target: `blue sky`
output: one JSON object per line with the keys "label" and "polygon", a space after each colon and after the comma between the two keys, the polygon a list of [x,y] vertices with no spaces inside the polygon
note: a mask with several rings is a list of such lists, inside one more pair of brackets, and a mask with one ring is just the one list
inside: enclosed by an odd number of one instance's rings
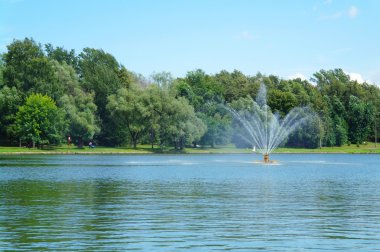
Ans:
{"label": "blue sky", "polygon": [[277,75],[284,78],[302,76],[308,79],[317,71],[324,69],[342,68],[354,78],[380,84],[380,38],[379,25],[380,1],[374,0],[306,0],[300,1],[260,0],[104,0],[0,0],[0,51],[5,53],[6,47],[12,40],[30,37],[42,44],[51,43],[55,46],[63,46],[68,49],[75,49],[78,54],[84,47],[100,48],[114,55],[116,59],[130,70],[149,76],[152,72],[167,71],[178,77],[183,76],[189,71],[200,68],[210,74],[225,70],[231,71],[237,69],[248,75],[253,75],[258,72]]}

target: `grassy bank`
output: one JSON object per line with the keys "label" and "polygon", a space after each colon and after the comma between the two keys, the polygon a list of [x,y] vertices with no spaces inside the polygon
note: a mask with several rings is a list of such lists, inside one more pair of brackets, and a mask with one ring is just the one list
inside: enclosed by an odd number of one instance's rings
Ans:
{"label": "grassy bank", "polygon": [[[359,146],[353,145],[346,145],[339,147],[325,147],[313,149],[301,148],[279,148],[274,151],[274,153],[335,153],[358,154],[364,154],[366,153],[371,154],[373,153],[380,154],[380,144],[375,145],[374,143],[369,143]],[[252,149],[238,149],[233,146],[224,146],[215,148],[212,149],[208,148],[186,149],[186,153],[252,153]]]}
{"label": "grassy bank", "polygon": [[35,148],[15,147],[0,147],[0,154],[145,154],[158,153],[160,150],[157,148],[152,149],[146,146],[140,146],[136,149],[125,147],[104,147],[100,146],[95,148],[89,148],[87,147],[79,148],[76,146],[69,146],[71,147],[63,146],[50,146],[39,149]]}
{"label": "grassy bank", "polygon": [[[40,149],[35,148],[5,147],[0,147],[0,154],[143,154],[164,153],[168,154],[175,153],[202,154],[215,153],[215,154],[232,153],[252,153],[251,149],[236,149],[233,145],[221,146],[214,148],[187,148],[181,151],[170,149],[163,151],[156,146],[152,149],[150,145],[140,145],[135,149],[128,147],[103,147],[99,146],[91,149],[87,147],[81,148],[74,146],[69,147],[65,145],[63,146],[50,146]],[[296,148],[280,148],[276,149],[275,153],[355,153],[359,154],[364,153],[373,153],[380,154],[380,144],[375,145],[373,142],[358,146],[354,145],[347,145],[339,147],[324,147],[316,149]]]}

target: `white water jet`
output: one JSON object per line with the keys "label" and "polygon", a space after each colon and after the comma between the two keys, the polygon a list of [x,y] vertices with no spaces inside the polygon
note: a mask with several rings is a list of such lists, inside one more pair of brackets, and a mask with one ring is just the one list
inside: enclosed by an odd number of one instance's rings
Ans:
{"label": "white water jet", "polygon": [[241,124],[245,130],[245,134],[240,136],[250,144],[255,152],[261,153],[264,157],[264,162],[267,163],[271,162],[269,159],[269,154],[273,152],[292,132],[307,122],[311,117],[312,113],[309,108],[303,107],[298,107],[294,108],[286,115],[282,119],[278,113],[273,114],[267,104],[267,94],[265,85],[261,84],[256,100],[250,110],[236,110],[230,107],[226,107]]}

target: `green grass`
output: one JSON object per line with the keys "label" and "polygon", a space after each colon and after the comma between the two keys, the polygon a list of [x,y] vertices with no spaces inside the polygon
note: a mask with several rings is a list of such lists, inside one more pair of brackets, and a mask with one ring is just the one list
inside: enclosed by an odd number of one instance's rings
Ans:
{"label": "green grass", "polygon": [[339,147],[324,147],[315,149],[295,148],[280,148],[276,150],[276,153],[347,153],[358,154],[373,153],[380,154],[380,144],[376,144],[378,145],[376,147],[374,143],[366,143],[368,144],[363,144],[359,146],[353,145],[346,145]]}
{"label": "green grass", "polygon": [[89,148],[87,147],[79,148],[73,145],[69,147],[66,145],[61,146],[53,146],[45,147],[41,149],[34,148],[6,147],[0,147],[0,153],[8,154],[19,154],[17,153],[24,154],[144,154],[155,153],[159,151],[158,148],[151,149],[150,147],[142,145],[135,149],[131,148],[123,147],[113,147],[115,148],[98,146],[95,148]]}
{"label": "green grass", "polygon": [[[152,149],[150,145],[140,145],[135,149],[128,147],[106,147],[98,146],[93,149],[86,147],[80,148],[73,146],[61,145],[63,146],[48,146],[42,149],[32,148],[8,147],[0,147],[0,154],[141,154],[164,153],[168,154],[181,153],[191,154],[226,153],[252,153],[251,149],[238,149],[233,145],[218,146],[214,148],[205,147],[197,148],[188,148],[181,150],[167,149],[162,152],[157,145]],[[380,154],[380,143],[375,147],[375,143],[369,143],[358,146],[354,145],[347,145],[340,147],[324,147],[315,149],[297,148],[279,148],[275,150],[275,153],[359,153],[373,153]]]}

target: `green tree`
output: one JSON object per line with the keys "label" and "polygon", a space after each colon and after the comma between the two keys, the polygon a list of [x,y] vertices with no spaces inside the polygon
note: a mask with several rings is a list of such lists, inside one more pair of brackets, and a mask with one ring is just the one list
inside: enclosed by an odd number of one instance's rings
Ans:
{"label": "green tree", "polygon": [[347,123],[345,119],[346,115],[346,110],[343,104],[336,94],[330,97],[325,94],[324,99],[327,104],[328,108],[328,112],[324,114],[324,119],[325,132],[326,132],[324,141],[325,145],[330,146],[341,146],[347,143],[348,139],[348,127]]}
{"label": "green tree", "polygon": [[113,145],[116,141],[114,133],[115,130],[106,107],[107,105],[107,99],[109,95],[116,94],[117,90],[124,87],[128,87],[129,83],[125,83],[129,78],[128,73],[121,67],[113,56],[101,50],[89,48],[85,48],[79,56],[79,64],[81,80],[81,84],[86,92],[93,92],[95,95],[94,101],[97,107],[97,113],[101,122],[101,131],[98,138],[103,144],[109,145]]}
{"label": "green tree", "polygon": [[21,97],[19,93],[15,87],[9,88],[8,86],[4,86],[0,91],[0,115],[1,113],[0,122],[0,137],[4,142],[7,137],[9,141],[16,136],[15,128],[14,126],[16,114],[20,105],[21,105],[22,101]]}
{"label": "green tree", "polygon": [[190,104],[193,106],[196,112],[203,112],[203,104],[210,102],[222,102],[222,98],[223,90],[221,85],[212,77],[208,75],[203,71],[199,69],[194,71],[188,72],[184,80],[191,88],[193,93],[197,97],[185,97],[194,103]]}
{"label": "green tree", "polygon": [[246,76],[241,71],[235,70],[231,73],[224,70],[214,76],[215,80],[221,88],[223,95],[224,100],[228,103],[230,103],[242,97],[249,95],[253,97],[256,96],[260,83],[262,76],[259,74],[253,77]]}
{"label": "green tree", "polygon": [[199,69],[188,73],[186,78],[175,81],[173,85],[176,97],[182,97],[186,98],[196,111],[197,115],[203,122],[206,126],[207,131],[199,141],[202,144],[207,144],[213,147],[216,144],[220,144],[228,142],[230,136],[229,132],[230,132],[229,122],[225,116],[226,112],[224,111],[217,105],[223,101],[223,91],[224,89],[222,81],[215,79],[215,77],[206,74],[201,70]]}
{"label": "green tree", "polygon": [[272,89],[269,93],[268,98],[268,104],[270,108],[274,111],[278,111],[283,116],[287,114],[290,110],[298,105],[298,103],[296,97],[290,92],[284,92],[276,89]]}
{"label": "green tree", "polygon": [[[313,115],[302,127],[295,130],[288,138],[287,143],[286,141],[286,146],[291,147],[313,148],[317,148],[321,146],[321,142],[324,134],[323,130],[324,130],[322,123],[320,119],[317,115]],[[314,113],[310,111],[309,113]]]}
{"label": "green tree", "polygon": [[148,87],[147,91],[149,92],[147,105],[150,116],[148,120],[150,122],[151,136],[154,135],[154,139],[158,141],[161,148],[165,148],[167,146],[172,145],[176,148],[182,149],[186,145],[192,144],[195,141],[199,141],[205,132],[206,128],[205,124],[195,115],[194,108],[189,103],[187,99],[183,97],[175,97],[175,94],[171,93],[169,88],[153,84]]}
{"label": "green tree", "polygon": [[0,89],[4,84],[3,73],[5,68],[5,64],[3,59],[4,57],[4,55],[2,54],[0,54]]}
{"label": "green tree", "polygon": [[60,63],[67,63],[65,64],[72,66],[78,73],[79,71],[79,61],[74,49],[72,49],[69,51],[65,49],[62,47],[56,47],[54,48],[52,44],[49,43],[45,45],[45,50],[48,58],[52,60],[58,61]]}
{"label": "green tree", "polygon": [[354,96],[350,97],[348,112],[349,135],[349,140],[353,143],[360,144],[367,139],[372,129],[371,128],[374,119],[373,114],[374,116],[374,109],[372,104],[362,101],[358,98]]}
{"label": "green tree", "polygon": [[159,73],[154,73],[151,75],[151,79],[152,77],[154,83],[160,87],[166,89],[170,88],[173,83],[174,80],[172,76],[169,72],[157,72]]}
{"label": "green tree", "polygon": [[330,147],[332,146],[336,146],[337,141],[336,140],[336,134],[335,129],[336,127],[332,118],[328,116],[324,118],[324,128],[326,132],[323,141],[323,145],[326,146]]}
{"label": "green tree", "polygon": [[122,129],[123,127],[127,130],[123,131],[128,134],[132,142],[132,147],[136,149],[138,141],[146,131],[148,128],[147,121],[149,114],[146,106],[144,106],[143,96],[143,92],[140,88],[136,87],[132,87],[128,89],[125,88],[119,89],[117,93],[108,97],[107,109],[110,114],[111,119],[118,127],[116,128]]}
{"label": "green tree", "polygon": [[335,125],[335,134],[336,144],[337,146],[341,146],[347,143],[348,139],[348,126],[346,122],[343,118],[339,116],[335,116],[333,119],[333,121]]}
{"label": "green tree", "polygon": [[63,134],[69,136],[78,143],[80,147],[83,143],[83,141],[88,141],[93,139],[95,134],[98,134],[100,130],[99,124],[96,113],[97,112],[97,108],[94,102],[94,93],[88,93],[83,90],[80,85],[78,76],[73,67],[64,61],[61,63],[55,60],[51,60],[54,71],[54,77],[51,86],[52,94],[52,98],[57,101],[57,106],[65,112],[65,126]]}
{"label": "green tree", "polygon": [[155,84],[153,84],[148,86],[145,92],[144,101],[149,115],[147,119],[149,135],[149,141],[153,148],[155,143],[158,143],[161,149],[164,148],[165,131],[161,130],[161,126],[165,125],[164,118],[165,120],[165,105],[169,99],[169,91],[167,87],[161,87]]}
{"label": "green tree", "polygon": [[80,53],[79,57],[79,61],[80,71],[82,79],[82,85],[86,91],[91,91],[95,92],[95,102],[98,107],[101,119],[104,119],[107,112],[106,111],[107,97],[112,94],[116,93],[118,89],[122,88],[122,83],[118,76],[120,70],[119,65],[115,58],[111,55],[101,50],[94,49],[90,48],[84,48],[82,53]]}
{"label": "green tree", "polygon": [[215,145],[226,144],[230,142],[231,138],[232,131],[231,126],[231,117],[223,107],[219,104],[210,102],[204,105],[204,112],[198,112],[197,116],[202,119],[202,120],[207,127],[207,130],[199,142],[203,145],[209,145],[214,149]]}
{"label": "green tree", "polygon": [[27,38],[23,40],[14,40],[11,44],[7,46],[7,51],[4,55],[5,68],[3,74],[4,80],[4,84],[10,87],[15,87],[25,96],[34,92],[39,92],[46,93],[44,89],[51,83],[53,74],[53,69],[48,59],[44,55],[40,45],[39,45],[33,40]]}
{"label": "green tree", "polygon": [[33,94],[26,98],[25,104],[20,107],[16,115],[16,127],[20,138],[24,141],[32,142],[34,148],[36,143],[39,144],[58,143],[62,138],[63,118],[61,111],[57,107],[54,101],[49,96],[38,94]]}
{"label": "green tree", "polygon": [[67,126],[67,128],[64,133],[72,138],[77,140],[79,146],[83,145],[83,142],[92,140],[96,134],[100,133],[100,128],[98,125],[98,121],[96,115],[96,106],[93,101],[94,95],[85,93],[84,91],[76,87],[72,95],[68,94],[63,95],[59,100],[58,103],[65,113],[65,119]]}
{"label": "green tree", "polygon": [[333,70],[320,70],[319,72],[315,73],[313,78],[312,79],[317,85],[318,90],[324,95],[332,96],[336,95],[339,99],[343,98],[346,91],[347,85],[350,81],[350,77],[341,69],[335,69]]}
{"label": "green tree", "polygon": [[[189,105],[188,101],[185,98],[181,97],[177,99],[174,98],[170,100],[170,103],[165,112],[167,113],[166,117],[170,120],[167,127],[167,131],[168,135],[173,142],[176,149],[183,149],[186,144],[189,145],[200,140],[206,130],[206,126],[196,115],[193,107]],[[165,125],[162,125],[161,128],[165,128]]]}
{"label": "green tree", "polygon": [[232,132],[230,118],[229,116],[222,112],[215,112],[212,116],[208,116],[203,113],[199,113],[198,116],[205,123],[207,130],[203,136],[200,140],[201,145],[210,145],[212,149],[217,145],[229,143],[231,136]]}

